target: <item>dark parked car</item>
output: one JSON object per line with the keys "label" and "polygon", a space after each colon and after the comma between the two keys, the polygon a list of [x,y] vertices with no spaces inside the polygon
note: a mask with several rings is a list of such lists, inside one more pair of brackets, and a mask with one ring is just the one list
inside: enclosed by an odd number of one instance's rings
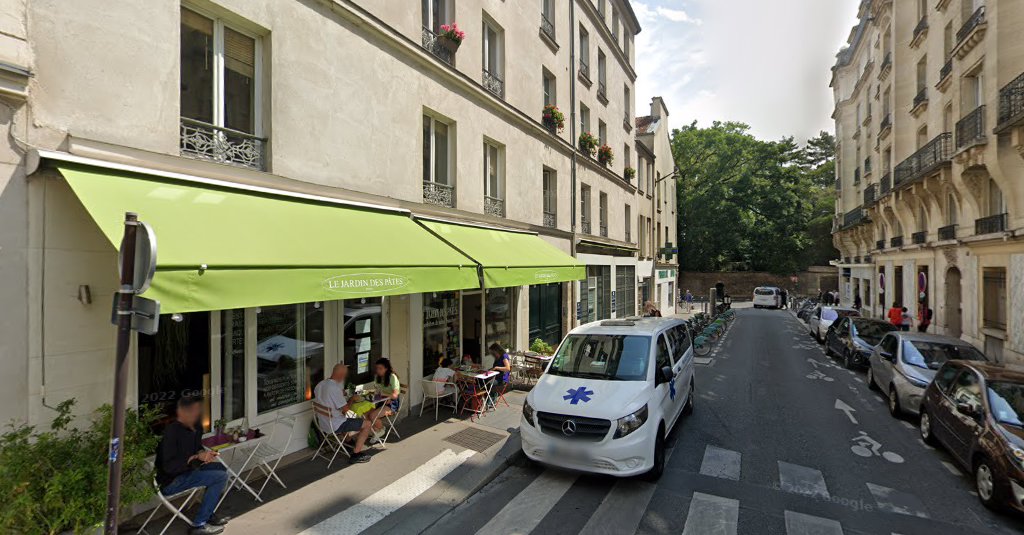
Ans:
{"label": "dark parked car", "polygon": [[977,492],[981,501],[990,508],[1010,508],[1024,514],[1024,367],[953,360],[943,365],[925,392],[921,408],[920,433],[925,442],[941,444],[949,451],[957,462],[973,474]]}
{"label": "dark parked car", "polygon": [[814,310],[817,305],[817,301],[813,299],[806,299],[801,303],[797,313],[797,317],[802,321],[806,322],[809,315]]}
{"label": "dark parked car", "polygon": [[827,332],[825,343],[826,353],[839,359],[848,370],[854,367],[866,368],[873,349],[887,333],[894,331],[898,328],[887,321],[860,317],[843,317],[832,325]]}

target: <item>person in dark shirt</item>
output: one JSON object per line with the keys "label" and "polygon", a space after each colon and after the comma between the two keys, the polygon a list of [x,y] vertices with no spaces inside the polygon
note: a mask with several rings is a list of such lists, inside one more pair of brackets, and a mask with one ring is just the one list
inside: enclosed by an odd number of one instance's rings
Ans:
{"label": "person in dark shirt", "polygon": [[200,426],[201,407],[199,398],[183,397],[177,403],[175,420],[166,427],[156,453],[157,482],[163,495],[172,495],[197,487],[204,487],[203,499],[194,517],[190,534],[201,535],[221,533],[229,518],[214,515],[214,511],[225,489],[227,478],[225,467],[217,461],[218,453],[204,450],[201,443],[202,430]]}

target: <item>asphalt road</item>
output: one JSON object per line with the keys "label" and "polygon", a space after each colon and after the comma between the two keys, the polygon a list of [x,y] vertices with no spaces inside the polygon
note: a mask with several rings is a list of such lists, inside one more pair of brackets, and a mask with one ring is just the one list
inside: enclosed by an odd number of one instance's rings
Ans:
{"label": "asphalt road", "polygon": [[[803,534],[1018,534],[1024,532],[1024,520],[990,512],[973,496],[970,478],[958,471],[945,453],[929,448],[920,441],[915,422],[891,419],[881,396],[868,390],[862,373],[844,370],[830,359],[788,311],[742,309],[708,365],[698,365],[696,412],[678,426],[670,438],[671,453],[665,474],[657,484],[564,472],[530,464],[513,466],[434,525],[427,533],[527,534]],[[851,447],[864,444],[857,455]]]}

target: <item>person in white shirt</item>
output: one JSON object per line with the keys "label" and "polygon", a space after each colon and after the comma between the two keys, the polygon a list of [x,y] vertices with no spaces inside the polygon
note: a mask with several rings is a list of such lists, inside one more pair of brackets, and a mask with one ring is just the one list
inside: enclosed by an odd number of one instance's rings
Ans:
{"label": "person in white shirt", "polygon": [[454,380],[456,373],[451,367],[453,363],[451,359],[446,358],[442,360],[440,367],[436,369],[433,375],[433,381],[436,382],[436,392],[439,396],[447,391],[451,391],[455,389]]}
{"label": "person in white shirt", "polygon": [[331,376],[317,384],[314,390],[314,398],[316,402],[330,409],[332,416],[316,415],[322,429],[332,429],[341,437],[348,433],[357,433],[354,449],[350,461],[354,463],[361,463],[369,461],[369,457],[363,450],[370,431],[370,422],[361,418],[350,418],[346,416],[352,405],[360,401],[360,396],[346,397],[344,387],[348,371],[347,365],[337,363],[332,370]]}

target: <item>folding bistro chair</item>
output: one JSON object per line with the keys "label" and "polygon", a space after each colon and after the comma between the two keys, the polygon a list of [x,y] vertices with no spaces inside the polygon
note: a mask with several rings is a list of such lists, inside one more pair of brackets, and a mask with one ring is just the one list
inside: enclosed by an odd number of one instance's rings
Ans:
{"label": "folding bistro chair", "polygon": [[[176,494],[170,495],[164,495],[161,490],[154,476],[152,483],[156,494],[160,502],[160,506],[155,507],[137,532],[142,534],[155,515],[162,507],[168,509],[171,513],[171,517],[164,526],[158,535],[163,535],[168,529],[175,519],[180,519],[186,522],[191,527],[193,524],[192,520],[186,516],[183,512],[191,502],[194,497],[202,488],[198,487],[190,488]],[[180,506],[175,506],[172,502],[179,498],[185,498]]]}
{"label": "folding bistro chair", "polygon": [[[421,417],[427,400],[432,398],[435,409],[435,421],[437,421],[439,414],[439,408],[443,406],[451,408],[456,412],[458,411],[458,388],[454,383],[446,382],[440,382],[433,380],[432,376],[425,376],[421,381],[422,396],[420,417]],[[451,405],[443,405],[442,400],[450,397],[454,399]],[[439,385],[443,387],[440,393],[436,390]]]}
{"label": "folding bistro chair", "polygon": [[462,402],[460,413],[461,415],[469,411],[471,420],[475,417],[481,417],[486,409],[487,399],[487,391],[479,385],[477,380],[472,378],[468,378],[460,381],[462,392],[460,398]]}
{"label": "folding bistro chair", "polygon": [[272,480],[276,481],[282,488],[287,488],[276,472],[277,467],[289,447],[293,437],[293,432],[296,420],[294,416],[278,417],[274,423],[270,436],[258,443],[250,461],[253,465],[246,477],[243,481],[247,483],[256,471],[258,469],[266,478],[262,485],[256,492],[260,496],[267,484]]}
{"label": "folding bistro chair", "polygon": [[408,395],[408,386],[404,384],[400,384],[400,391],[398,399],[398,409],[393,411],[393,414],[384,417],[385,426],[388,428],[383,437],[378,437],[382,446],[385,446],[388,439],[393,432],[400,440],[401,436],[395,428],[399,415],[401,409],[404,405],[404,401]]}
{"label": "folding bistro chair", "polygon": [[[331,409],[313,400],[312,405],[314,413],[313,418],[314,425],[319,432],[321,439],[320,445],[314,455],[311,459],[315,459],[319,456],[329,460],[327,467],[330,468],[337,455],[343,452],[347,457],[351,457],[351,452],[343,440],[353,433],[345,433],[344,436],[339,437],[334,429],[324,429],[321,424],[320,419],[316,416],[323,416],[329,420],[334,416]],[[333,455],[328,457],[328,452],[322,452],[326,446],[328,449],[333,451]]]}

